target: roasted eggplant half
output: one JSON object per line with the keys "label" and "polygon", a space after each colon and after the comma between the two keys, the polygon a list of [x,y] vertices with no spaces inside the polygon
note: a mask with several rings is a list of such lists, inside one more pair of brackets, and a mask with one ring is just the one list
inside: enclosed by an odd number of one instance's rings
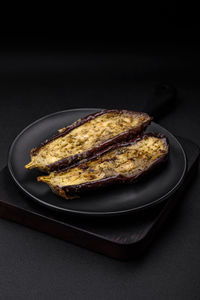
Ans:
{"label": "roasted eggplant half", "polygon": [[93,157],[86,159],[80,163],[60,171],[50,173],[48,176],[42,176],[38,177],[38,181],[46,182],[54,192],[67,199],[77,198],[81,193],[114,184],[125,183],[130,183],[138,178],[166,159],[169,151],[169,146],[167,140],[163,135],[155,134],[146,134],[133,140],[116,144],[109,147],[94,155]]}
{"label": "roasted eggplant half", "polygon": [[132,138],[143,131],[150,123],[152,118],[145,113],[129,111],[127,110],[103,110],[80,119],[71,125],[67,127],[60,129],[59,133],[44,142],[38,147],[31,150],[31,161],[24,167],[28,169],[37,168],[43,171],[50,172],[55,170],[59,170],[74,163],[91,156],[112,144],[118,142]]}

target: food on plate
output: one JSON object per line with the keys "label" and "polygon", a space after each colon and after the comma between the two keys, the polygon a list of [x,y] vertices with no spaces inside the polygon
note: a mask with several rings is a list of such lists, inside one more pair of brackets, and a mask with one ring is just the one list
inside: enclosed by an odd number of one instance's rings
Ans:
{"label": "food on plate", "polygon": [[67,199],[77,198],[82,193],[114,184],[125,183],[130,183],[134,181],[142,175],[148,172],[167,158],[169,150],[169,146],[165,136],[158,134],[149,133],[128,141],[124,141],[120,143],[114,144],[102,150],[91,157],[84,160],[72,166],[60,171],[50,173],[48,176],[42,176],[38,177],[38,181],[46,182],[54,192]]}
{"label": "food on plate", "polygon": [[60,129],[56,135],[45,141],[37,147],[31,150],[31,161],[24,168],[30,169],[37,168],[43,171],[49,172],[59,170],[89,157],[111,145],[123,141],[128,140],[143,132],[145,128],[149,125],[152,119],[148,114],[141,112],[137,112],[125,110],[102,110],[102,111],[91,114],[83,118],[64,128]]}

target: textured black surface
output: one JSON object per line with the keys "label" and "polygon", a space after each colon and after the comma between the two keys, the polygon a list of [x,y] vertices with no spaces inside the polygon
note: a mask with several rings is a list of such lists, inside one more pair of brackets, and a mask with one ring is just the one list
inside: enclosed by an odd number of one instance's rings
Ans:
{"label": "textured black surface", "polygon": [[[199,69],[200,65],[198,48],[190,49],[190,45],[182,46],[167,46],[161,47],[157,46],[149,51],[147,46],[141,46],[139,52],[134,46],[132,52],[118,54],[115,47],[115,53],[93,54],[82,53],[66,54],[62,52],[58,54],[50,52],[24,53],[22,48],[20,53],[1,53],[0,58],[0,106],[0,164],[1,168],[5,167],[8,148],[15,136],[26,126],[35,120],[47,114],[60,110],[78,107],[134,108],[141,110],[144,102],[155,83],[162,81],[170,81],[178,88],[179,100],[176,106],[172,107],[170,114],[166,115],[159,122],[175,135],[184,136],[199,144],[200,137],[199,106],[200,91],[199,86]],[[110,299],[179,299],[198,299],[200,292],[199,278],[200,274],[200,204],[199,200],[200,190],[200,179],[198,175],[190,185],[185,193],[182,203],[177,208],[158,237],[145,254],[139,259],[129,262],[120,262],[72,245],[63,241],[2,219],[0,219],[0,284],[1,298],[6,299]]]}
{"label": "textured black surface", "polygon": [[180,185],[183,179],[186,168],[186,160],[184,151],[175,137],[164,128],[153,122],[146,131],[151,132],[156,132],[164,135],[168,138],[170,147],[169,158],[165,164],[157,172],[153,172],[150,176],[134,184],[126,185],[117,185],[106,190],[98,190],[88,194],[82,195],[79,199],[67,201],[53,193],[47,184],[43,183],[38,183],[36,178],[42,174],[37,170],[28,170],[24,168],[25,164],[30,160],[30,149],[54,134],[55,130],[63,127],[91,113],[96,112],[96,109],[81,109],[79,110],[73,110],[65,111],[48,116],[46,118],[37,121],[25,129],[14,142],[9,157],[9,168],[16,182],[26,194],[36,201],[55,210],[76,214],[104,216],[105,215],[116,215],[139,209],[157,202],[161,202],[173,193],[176,188]]}

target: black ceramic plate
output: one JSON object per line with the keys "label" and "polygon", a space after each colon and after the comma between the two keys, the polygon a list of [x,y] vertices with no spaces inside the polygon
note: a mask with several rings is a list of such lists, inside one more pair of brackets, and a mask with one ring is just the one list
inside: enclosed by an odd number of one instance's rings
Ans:
{"label": "black ceramic plate", "polygon": [[175,137],[162,127],[155,123],[148,127],[148,131],[160,132],[169,138],[170,150],[169,159],[158,172],[153,173],[139,182],[129,185],[123,185],[113,186],[109,189],[104,191],[97,191],[84,196],[79,199],[70,200],[66,200],[52,193],[49,187],[44,183],[37,182],[36,177],[42,173],[36,170],[27,171],[23,166],[28,163],[30,158],[30,150],[34,147],[38,145],[47,138],[55,134],[57,130],[67,125],[84,116],[99,110],[100,109],[90,109],[76,109],[63,111],[46,116],[38,120],[27,127],[16,137],[10,148],[8,159],[8,167],[11,174],[16,183],[26,194],[39,203],[49,208],[60,211],[76,214],[102,216],[123,214],[146,208],[165,200],[172,195],[182,182],[186,169],[186,157],[182,147]]}

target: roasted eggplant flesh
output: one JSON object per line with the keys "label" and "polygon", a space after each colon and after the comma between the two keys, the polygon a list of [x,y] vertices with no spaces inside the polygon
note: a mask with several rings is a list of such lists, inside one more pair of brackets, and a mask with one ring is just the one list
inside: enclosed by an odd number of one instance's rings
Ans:
{"label": "roasted eggplant flesh", "polygon": [[70,193],[74,195],[82,190],[87,190],[100,186],[105,186],[108,184],[113,184],[117,182],[131,182],[137,177],[151,169],[153,165],[157,164],[165,159],[168,153],[168,144],[165,137],[158,136],[149,134],[151,135],[145,135],[130,142],[114,145],[98,154],[94,157],[63,171],[50,173],[48,176],[42,176],[38,178],[38,181],[42,181],[46,183],[51,187],[53,191],[58,193],[65,198],[71,198]]}
{"label": "roasted eggplant flesh", "polygon": [[83,121],[79,120],[75,123],[65,128],[60,129],[58,134],[45,142],[37,148],[34,148],[31,152],[31,162],[25,166],[27,169],[38,168],[45,171],[50,171],[62,168],[74,162],[85,158],[106,146],[115,142],[114,138],[118,137],[117,143],[125,137],[132,137],[141,131],[150,123],[151,119],[148,114],[122,110],[106,110],[84,118]]}

